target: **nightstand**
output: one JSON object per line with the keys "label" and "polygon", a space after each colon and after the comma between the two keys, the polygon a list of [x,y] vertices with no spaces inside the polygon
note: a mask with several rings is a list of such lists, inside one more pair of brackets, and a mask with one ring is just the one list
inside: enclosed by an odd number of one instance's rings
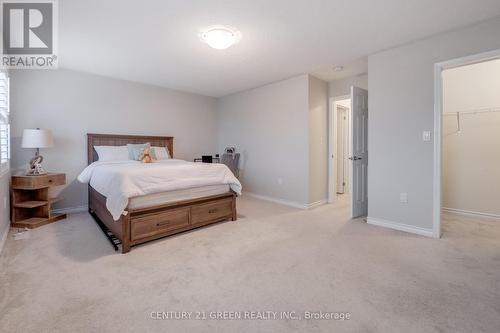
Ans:
{"label": "nightstand", "polygon": [[19,228],[35,228],[66,218],[66,214],[52,214],[52,205],[60,199],[58,198],[49,198],[49,187],[64,185],[66,182],[66,178],[65,174],[59,173],[48,173],[48,174],[36,176],[12,176],[11,183],[11,226]]}

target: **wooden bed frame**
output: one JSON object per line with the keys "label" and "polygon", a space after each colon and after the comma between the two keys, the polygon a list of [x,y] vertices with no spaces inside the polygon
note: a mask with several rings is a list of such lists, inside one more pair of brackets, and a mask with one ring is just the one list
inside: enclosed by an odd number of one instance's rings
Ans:
{"label": "wooden bed frame", "polygon": [[[230,219],[234,221],[237,219],[236,206],[236,195],[233,191],[223,194],[181,201],[137,209],[126,209],[128,215],[122,215],[118,221],[114,221],[106,206],[106,198],[89,185],[89,212],[100,226],[104,225],[121,242],[123,254],[129,252],[132,246],[140,244],[156,239]],[[153,136],[120,135],[98,134],[87,134],[88,142],[88,163],[90,164],[98,159],[94,146],[104,145],[109,146],[119,146],[131,143],[149,143],[153,146],[163,146],[168,148],[173,158],[173,137]]]}

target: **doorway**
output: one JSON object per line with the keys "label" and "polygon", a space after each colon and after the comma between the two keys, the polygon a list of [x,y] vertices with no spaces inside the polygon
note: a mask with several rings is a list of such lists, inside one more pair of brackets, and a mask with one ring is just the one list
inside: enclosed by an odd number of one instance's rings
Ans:
{"label": "doorway", "polygon": [[466,228],[485,219],[500,219],[500,210],[498,203],[500,196],[496,184],[500,183],[500,123],[500,96],[497,89],[500,84],[500,50],[436,64],[435,72],[436,102],[435,116],[434,179],[434,213],[433,236],[438,239],[443,233],[442,221],[446,221],[448,227],[455,221],[460,221]]}
{"label": "doorway", "polygon": [[368,154],[367,134],[368,126],[368,91],[352,86],[350,95],[330,99],[329,118],[329,157],[328,161],[329,179],[328,201],[332,203],[336,200],[349,201],[351,208],[351,217],[367,216],[368,201],[367,192]]}
{"label": "doorway", "polygon": [[350,109],[351,99],[346,99],[335,102],[337,116],[336,117],[336,130],[335,150],[337,158],[336,165],[337,170],[336,193],[338,195],[350,194],[350,184],[349,180],[350,178],[349,157],[351,156],[350,131]]}

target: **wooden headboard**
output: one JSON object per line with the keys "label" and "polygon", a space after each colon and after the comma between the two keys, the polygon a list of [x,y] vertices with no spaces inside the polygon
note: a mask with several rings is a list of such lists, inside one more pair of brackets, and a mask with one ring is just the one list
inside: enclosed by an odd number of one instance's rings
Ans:
{"label": "wooden headboard", "polygon": [[149,143],[153,146],[158,146],[167,147],[170,153],[171,157],[173,157],[173,137],[155,136],[122,135],[104,134],[87,134],[88,148],[88,164],[98,160],[98,156],[96,150],[95,152],[94,146],[120,146],[128,144],[132,144]]}

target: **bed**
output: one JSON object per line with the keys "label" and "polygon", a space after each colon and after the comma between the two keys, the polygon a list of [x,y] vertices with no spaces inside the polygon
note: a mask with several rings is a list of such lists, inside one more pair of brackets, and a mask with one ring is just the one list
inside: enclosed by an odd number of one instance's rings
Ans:
{"label": "bed", "polygon": [[[236,206],[237,193],[229,186],[224,184],[214,184],[149,194],[130,198],[127,203],[123,214],[111,213],[106,205],[107,197],[93,187],[89,181],[88,190],[89,212],[118,250],[117,244],[121,244],[122,253],[128,253],[132,247],[150,241],[222,221],[237,219]],[[131,144],[149,143],[153,146],[167,147],[172,157],[174,152],[173,137],[99,134],[87,134],[88,142],[88,162],[89,166],[98,160],[98,156],[94,146],[120,146]],[[157,167],[156,163],[151,164]]]}

